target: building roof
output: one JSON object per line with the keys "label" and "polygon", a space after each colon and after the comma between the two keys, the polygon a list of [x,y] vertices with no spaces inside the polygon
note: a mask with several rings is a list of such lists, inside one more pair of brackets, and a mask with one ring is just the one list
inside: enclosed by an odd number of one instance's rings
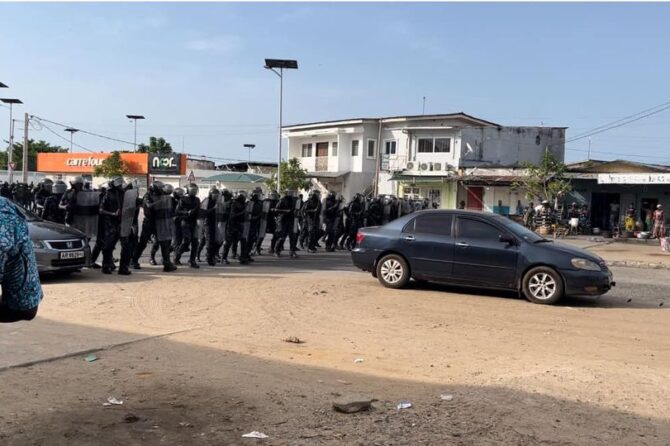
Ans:
{"label": "building roof", "polygon": [[419,120],[456,119],[460,119],[469,122],[475,126],[484,127],[503,127],[499,124],[475,117],[462,112],[455,113],[422,115],[413,115],[367,118],[354,118],[339,120],[324,121],[283,126],[281,130],[299,130],[303,129],[355,124],[370,123],[377,123],[381,120],[383,122],[397,122]]}
{"label": "building roof", "polygon": [[638,173],[661,172],[670,172],[670,166],[657,164],[650,164],[637,162],[626,160],[614,160],[610,161],[596,160],[587,160],[568,164],[566,167],[568,172],[579,173]]}
{"label": "building roof", "polygon": [[246,172],[250,166],[259,167],[277,168],[277,162],[262,162],[250,161],[248,162],[242,162],[230,163],[222,164],[218,166],[218,170],[226,171],[241,172]]}
{"label": "building roof", "polygon": [[243,173],[228,172],[224,173],[220,173],[203,179],[202,181],[213,182],[217,182],[217,181],[225,183],[226,182],[249,183],[261,183],[267,180],[267,177],[259,175],[248,173]]}

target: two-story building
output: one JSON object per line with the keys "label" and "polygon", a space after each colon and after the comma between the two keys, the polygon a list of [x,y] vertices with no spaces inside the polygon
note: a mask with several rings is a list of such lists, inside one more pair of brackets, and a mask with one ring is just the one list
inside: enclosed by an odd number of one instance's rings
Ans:
{"label": "two-story building", "polygon": [[356,193],[381,193],[416,199],[426,198],[444,208],[454,208],[463,200],[468,208],[493,210],[501,204],[507,209],[516,209],[517,200],[524,201],[522,196],[510,190],[510,185],[519,174],[519,167],[525,160],[537,164],[546,150],[551,151],[557,159],[563,161],[565,128],[547,127],[507,127],[462,113],[451,114],[364,118],[293,125],[284,127],[283,134],[288,140],[290,158],[298,158],[316,187],[342,193],[348,200]]}

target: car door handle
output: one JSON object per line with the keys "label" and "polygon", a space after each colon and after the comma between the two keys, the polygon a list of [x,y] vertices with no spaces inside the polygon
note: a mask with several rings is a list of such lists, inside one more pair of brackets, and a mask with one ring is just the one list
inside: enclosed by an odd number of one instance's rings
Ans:
{"label": "car door handle", "polygon": [[409,241],[414,241],[415,239],[415,237],[411,235],[409,235],[404,237],[404,240]]}
{"label": "car door handle", "polygon": [[464,242],[458,242],[457,241],[456,246],[460,247],[464,247],[465,248],[469,247],[469,244]]}

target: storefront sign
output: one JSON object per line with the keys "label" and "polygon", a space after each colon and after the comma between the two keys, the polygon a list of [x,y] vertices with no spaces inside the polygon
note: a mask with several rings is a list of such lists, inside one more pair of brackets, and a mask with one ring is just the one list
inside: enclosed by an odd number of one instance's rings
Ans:
{"label": "storefront sign", "polygon": [[629,174],[598,174],[597,180],[599,184],[670,184],[670,173],[651,173],[647,174],[635,173]]}
{"label": "storefront sign", "polygon": [[148,163],[149,173],[154,174],[170,174],[177,175],[181,174],[181,155],[175,153],[167,155],[149,154]]}
{"label": "storefront sign", "polygon": [[[37,153],[37,172],[64,174],[93,174],[95,167],[102,165],[103,161],[109,157],[112,153]],[[147,174],[147,154],[137,153],[122,153],[121,158],[128,167],[131,174]]]}

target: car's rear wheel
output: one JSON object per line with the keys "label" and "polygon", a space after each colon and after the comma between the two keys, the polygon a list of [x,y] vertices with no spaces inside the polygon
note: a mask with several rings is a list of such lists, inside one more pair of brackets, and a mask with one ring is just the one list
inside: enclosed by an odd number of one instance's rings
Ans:
{"label": "car's rear wheel", "polygon": [[381,284],[386,287],[396,289],[405,287],[410,279],[410,273],[408,265],[404,258],[396,254],[390,254],[385,256],[378,262],[376,270],[377,277]]}
{"label": "car's rear wheel", "polygon": [[524,277],[522,287],[524,295],[530,302],[541,304],[554,304],[562,298],[564,293],[564,288],[562,280],[559,274],[554,269],[547,267],[541,266],[530,269]]}

